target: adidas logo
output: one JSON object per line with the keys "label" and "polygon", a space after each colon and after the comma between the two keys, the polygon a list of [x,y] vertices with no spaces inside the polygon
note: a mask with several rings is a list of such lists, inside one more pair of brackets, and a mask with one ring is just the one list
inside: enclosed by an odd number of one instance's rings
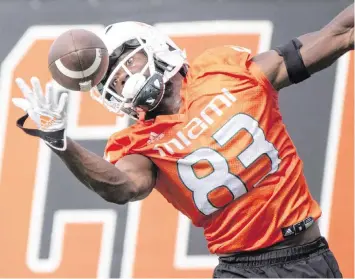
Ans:
{"label": "adidas logo", "polygon": [[159,134],[152,132],[151,131],[147,144],[151,144],[155,142],[156,141],[161,140],[164,136],[164,134]]}

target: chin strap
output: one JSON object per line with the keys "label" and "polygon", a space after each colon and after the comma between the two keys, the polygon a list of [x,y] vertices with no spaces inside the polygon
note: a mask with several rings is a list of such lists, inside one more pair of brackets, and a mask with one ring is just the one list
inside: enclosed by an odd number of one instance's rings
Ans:
{"label": "chin strap", "polygon": [[123,88],[122,93],[123,97],[129,99],[133,99],[140,91],[144,85],[146,81],[146,77],[142,74],[140,73],[136,73],[129,77]]}
{"label": "chin strap", "polygon": [[129,77],[122,91],[122,94],[128,104],[129,101],[135,109],[140,108],[144,111],[150,111],[155,109],[158,105],[163,97],[165,89],[165,85],[163,79],[163,75],[159,73],[155,73],[147,79],[142,73],[137,73]]}

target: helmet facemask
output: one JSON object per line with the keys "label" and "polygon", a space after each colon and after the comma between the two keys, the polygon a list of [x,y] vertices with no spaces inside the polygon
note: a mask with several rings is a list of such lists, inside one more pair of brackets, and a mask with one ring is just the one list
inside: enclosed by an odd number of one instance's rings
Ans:
{"label": "helmet facemask", "polygon": [[[180,69],[185,60],[184,53],[180,50],[172,47],[156,35],[148,34],[145,39],[138,36],[130,36],[115,48],[111,51],[109,68],[106,75],[103,79],[91,92],[91,96],[97,101],[104,105],[108,110],[117,114],[124,112],[134,119],[138,119],[138,116],[141,111],[148,112],[153,110],[160,104],[165,92],[165,83],[174,75],[178,72],[177,65]],[[147,58],[147,62],[138,73],[133,73],[126,67],[126,62],[139,52],[144,53]],[[125,83],[121,92],[117,92],[113,83],[119,71],[123,71],[129,76]],[[145,28],[145,34],[150,32],[152,27],[148,27],[139,25],[138,28]],[[131,50],[122,60],[117,63],[122,54],[127,52],[127,49]],[[125,24],[135,25],[132,27],[137,28],[137,23],[130,22]],[[177,66],[173,66],[169,65],[169,58]],[[112,26],[122,25],[121,22]],[[111,41],[116,41],[113,36]],[[122,35],[121,31],[118,35]]]}

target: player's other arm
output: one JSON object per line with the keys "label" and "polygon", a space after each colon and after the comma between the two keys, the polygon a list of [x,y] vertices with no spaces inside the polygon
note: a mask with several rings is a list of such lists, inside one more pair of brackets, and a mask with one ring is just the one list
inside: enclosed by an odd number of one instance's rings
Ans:
{"label": "player's other arm", "polygon": [[69,169],[85,186],[94,191],[107,201],[118,204],[124,204],[128,202],[142,199],[149,195],[154,187],[156,175],[156,170],[154,164],[147,158],[141,155],[127,155],[120,160],[114,165],[108,162],[101,157],[83,147],[71,139],[67,138],[67,149],[63,151],[52,149],[61,159]]}
{"label": "player's other arm", "polygon": [[[299,51],[302,58],[305,69],[308,73],[310,75],[328,67],[336,61],[337,59],[348,51],[354,49],[354,5],[350,5],[333,19],[331,22],[318,31],[303,35],[297,38],[301,43],[302,45]],[[252,60],[259,66],[273,86],[277,91],[299,81],[293,82],[289,75],[290,69],[287,69],[284,57],[280,56],[277,51],[271,50],[255,56]],[[290,57],[294,58],[297,53],[290,53]],[[303,72],[303,75],[308,74]]]}
{"label": "player's other arm", "polygon": [[[90,189],[94,191],[107,201],[119,204],[124,204],[130,201],[138,200],[147,196],[152,190],[155,184],[156,170],[154,164],[147,158],[141,155],[132,155],[126,156],[114,165],[113,165],[94,153],[89,151],[66,136],[65,132],[67,120],[66,106],[69,95],[66,91],[55,89],[52,82],[47,83],[46,88],[46,94],[43,94],[40,82],[38,78],[34,77],[31,80],[32,88],[21,78],[16,79],[16,82],[23,94],[23,98],[12,98],[13,104],[23,110],[27,113],[15,123],[27,134],[41,138],[62,160],[73,174],[86,186]],[[38,129],[31,129],[26,127],[25,123],[28,116],[34,121]]]}

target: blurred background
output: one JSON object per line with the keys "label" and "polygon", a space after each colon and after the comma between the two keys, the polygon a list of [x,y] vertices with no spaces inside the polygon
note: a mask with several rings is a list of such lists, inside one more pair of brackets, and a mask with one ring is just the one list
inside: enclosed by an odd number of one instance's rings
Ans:
{"label": "blurred background", "polygon": [[[135,20],[158,25],[186,50],[190,60],[207,47],[224,44],[234,44],[250,48],[254,54],[286,42],[293,37],[319,29],[353,1],[345,0],[124,0],[0,0],[0,59],[1,63],[0,90],[0,210],[0,277],[73,278],[112,277],[175,277],[210,277],[217,260],[208,254],[202,230],[192,227],[188,220],[179,214],[155,192],[146,200],[123,206],[109,204],[81,185],[54,154],[36,139],[27,136],[15,127],[15,122],[23,113],[11,105],[11,98],[20,95],[13,78],[20,76],[27,80],[35,74],[44,82],[50,78],[47,68],[47,55],[49,47],[55,38],[67,29],[81,26],[98,31],[104,26],[117,21]],[[350,52],[332,66],[301,84],[280,91],[280,107],[286,124],[304,164],[305,172],[313,197],[321,204],[323,211],[320,226],[339,262],[344,277],[354,277],[354,55]],[[115,118],[84,94],[73,94],[69,111],[69,135],[87,148],[101,155],[110,134],[129,125],[126,118]]]}

